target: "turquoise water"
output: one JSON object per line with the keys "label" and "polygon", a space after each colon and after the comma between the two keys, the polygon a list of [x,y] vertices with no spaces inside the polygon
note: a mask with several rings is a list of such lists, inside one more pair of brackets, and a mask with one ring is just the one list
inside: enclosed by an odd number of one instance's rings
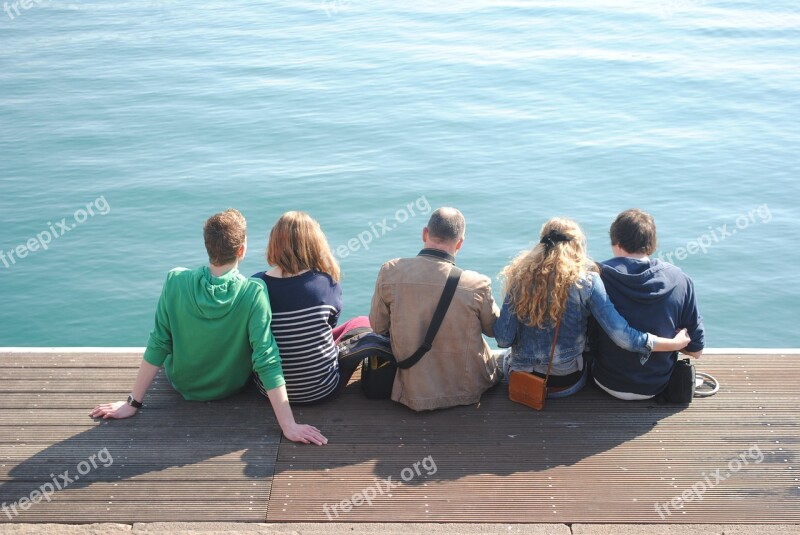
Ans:
{"label": "turquoise water", "polygon": [[241,270],[247,275],[264,268],[263,252],[270,227],[283,211],[300,208],[316,217],[341,255],[346,316],[366,313],[379,265],[389,258],[416,254],[429,206],[454,205],[464,212],[469,226],[458,264],[494,276],[517,251],[530,245],[547,217],[566,214],[583,224],[594,259],[609,257],[607,229],[617,212],[636,205],[656,216],[661,250],[694,278],[710,346],[799,347],[800,331],[795,325],[800,291],[789,275],[800,262],[800,185],[800,15],[793,1],[465,1],[322,0],[309,2],[72,2],[52,0],[0,15],[0,247],[6,256],[0,263],[0,346],[141,346],[146,343],[161,285],[169,268],[203,264],[202,223],[210,214],[233,205],[248,217],[250,250]]}

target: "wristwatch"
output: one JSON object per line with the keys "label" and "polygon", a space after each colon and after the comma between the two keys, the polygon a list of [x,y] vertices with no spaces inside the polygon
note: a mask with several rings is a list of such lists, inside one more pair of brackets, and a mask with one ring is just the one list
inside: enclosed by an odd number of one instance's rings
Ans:
{"label": "wristwatch", "polygon": [[142,403],[134,399],[133,395],[131,394],[130,393],[127,400],[127,404],[137,409],[141,408],[143,405]]}

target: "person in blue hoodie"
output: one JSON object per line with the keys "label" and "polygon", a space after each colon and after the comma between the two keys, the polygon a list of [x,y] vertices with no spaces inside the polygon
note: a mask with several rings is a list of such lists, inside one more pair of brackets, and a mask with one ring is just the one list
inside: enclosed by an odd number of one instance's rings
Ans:
{"label": "person in blue hoodie", "polygon": [[[610,237],[614,258],[600,263],[602,279],[609,297],[617,310],[633,328],[663,336],[670,335],[678,329],[687,328],[691,342],[680,352],[695,358],[700,356],[704,347],[704,324],[698,308],[693,282],[682,270],[672,264],[648,257],[656,250],[656,225],[651,215],[639,209],[631,209],[620,213],[610,227]],[[592,374],[597,385],[612,396],[625,400],[652,399],[666,389],[677,360],[678,352],[654,352],[647,358],[618,346],[606,333],[598,329],[596,351],[592,366]]]}

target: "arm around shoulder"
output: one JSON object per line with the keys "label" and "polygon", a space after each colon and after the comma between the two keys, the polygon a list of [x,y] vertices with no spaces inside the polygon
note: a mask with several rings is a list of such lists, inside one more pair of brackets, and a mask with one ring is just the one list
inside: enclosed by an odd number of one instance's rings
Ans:
{"label": "arm around shoulder", "polygon": [[499,347],[504,348],[511,347],[516,341],[518,325],[518,319],[512,307],[510,299],[507,295],[500,311],[498,319],[495,324],[494,329],[494,336]]}
{"label": "arm around shoulder", "polygon": [[490,279],[486,278],[486,285],[481,294],[481,301],[480,317],[483,334],[490,337],[495,337],[495,327],[500,315],[500,310],[495,302],[492,292]]}
{"label": "arm around shoulder", "polygon": [[618,312],[609,297],[599,274],[592,272],[590,276],[592,286],[590,295],[587,303],[591,312],[599,324],[614,342],[621,348],[648,356],[654,351],[659,352],[676,351],[685,347],[689,340],[685,329],[681,330],[672,338],[668,339],[639,331],[630,326],[626,319]]}
{"label": "arm around shoulder", "polygon": [[648,356],[654,350],[655,340],[652,336],[632,328],[624,317],[619,314],[609,297],[599,274],[591,271],[588,275],[589,293],[586,305],[600,326],[616,345],[626,350],[643,354]]}

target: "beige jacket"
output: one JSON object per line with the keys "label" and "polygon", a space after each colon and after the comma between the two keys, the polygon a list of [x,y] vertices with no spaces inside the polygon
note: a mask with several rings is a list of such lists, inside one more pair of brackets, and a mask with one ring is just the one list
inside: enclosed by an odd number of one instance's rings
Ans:
{"label": "beige jacket", "polygon": [[[460,279],[456,292],[431,349],[415,366],[406,370],[398,369],[391,398],[417,411],[477,403],[482,393],[498,382],[500,372],[481,333],[491,337],[499,312],[492,295],[489,278],[473,271],[465,270]],[[442,293],[451,265],[451,256],[445,253],[424,248],[418,257],[392,260],[383,265],[378,276],[371,306],[370,323],[375,332],[390,335],[393,353],[400,362],[416,351],[422,343]]]}

